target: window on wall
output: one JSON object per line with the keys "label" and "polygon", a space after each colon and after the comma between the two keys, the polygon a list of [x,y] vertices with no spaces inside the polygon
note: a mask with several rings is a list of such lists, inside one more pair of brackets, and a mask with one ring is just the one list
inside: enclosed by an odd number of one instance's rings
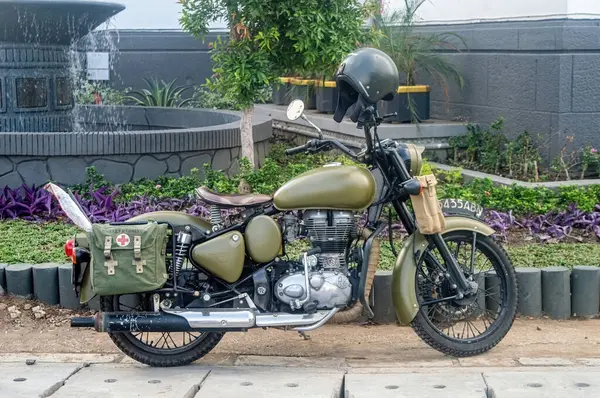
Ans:
{"label": "window on wall", "polygon": [[66,77],[56,77],[56,98],[57,106],[62,107],[67,106],[71,106],[73,103],[73,98],[71,84],[70,79]]}
{"label": "window on wall", "polygon": [[46,78],[16,78],[16,86],[17,108],[45,108],[48,104],[48,86]]}

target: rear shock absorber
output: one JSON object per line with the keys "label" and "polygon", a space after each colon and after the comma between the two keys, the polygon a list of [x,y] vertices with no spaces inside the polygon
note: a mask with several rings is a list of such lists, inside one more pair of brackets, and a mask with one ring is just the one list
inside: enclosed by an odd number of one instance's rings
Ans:
{"label": "rear shock absorber", "polygon": [[178,276],[182,268],[188,252],[192,239],[192,235],[187,231],[190,227],[186,227],[186,232],[182,231],[177,235],[177,242],[176,249],[174,254],[174,258],[175,274]]}
{"label": "rear shock absorber", "polygon": [[219,230],[221,225],[221,211],[219,207],[214,205],[210,207],[210,214],[212,229],[213,233]]}

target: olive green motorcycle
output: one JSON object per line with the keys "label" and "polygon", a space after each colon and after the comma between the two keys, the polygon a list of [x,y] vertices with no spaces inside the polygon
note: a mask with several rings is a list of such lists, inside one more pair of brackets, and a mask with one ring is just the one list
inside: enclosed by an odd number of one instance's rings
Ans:
{"label": "olive green motorcycle", "polygon": [[[253,328],[276,328],[306,333],[327,324],[374,318],[369,296],[382,251],[401,247],[394,265],[391,284],[392,301],[399,324],[410,325],[427,344],[445,354],[460,357],[477,355],[495,347],[510,330],[516,313],[518,290],[515,272],[507,254],[493,238],[494,231],[482,221],[482,209],[474,204],[458,200],[437,201],[435,176],[421,176],[422,148],[378,137],[377,127],[384,119],[370,106],[358,125],[364,129],[366,143],[357,154],[335,139],[325,139],[320,129],[307,119],[302,101],[291,102],[287,114],[290,120],[302,118],[317,130],[319,136],[304,145],[287,150],[287,154],[312,153],[337,149],[366,167],[331,164],[301,174],[278,189],[274,195],[222,195],[200,186],[196,195],[211,207],[210,221],[179,212],[164,211],[139,215],[123,223],[91,224],[71,196],[52,184],[47,185],[71,219],[85,231],[66,243],[65,250],[73,263],[73,286],[83,304],[98,295],[102,309],[94,317],[72,318],[71,327],[93,328],[99,332],[106,332],[123,353],[144,364],[161,367],[186,365],[208,354],[228,332],[246,331]],[[403,225],[409,237],[399,243],[391,225],[392,212]],[[288,256],[288,249],[305,242],[301,255]],[[222,216],[222,210],[240,208],[233,218]],[[381,237],[388,228],[389,242]]]}

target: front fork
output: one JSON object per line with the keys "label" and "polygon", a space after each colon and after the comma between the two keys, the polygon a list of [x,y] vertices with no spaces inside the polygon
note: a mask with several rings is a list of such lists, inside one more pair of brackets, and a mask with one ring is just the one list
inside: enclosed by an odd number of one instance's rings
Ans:
{"label": "front fork", "polygon": [[441,234],[436,234],[427,236],[427,240],[434,244],[439,251],[447,267],[446,268],[441,264],[429,253],[425,253],[428,259],[434,262],[436,266],[442,270],[452,283],[451,287],[456,291],[456,295],[458,299],[462,299],[465,295],[469,295],[474,290],[476,291],[477,287],[470,283],[462,271],[462,267],[459,265],[457,260],[448,247]]}

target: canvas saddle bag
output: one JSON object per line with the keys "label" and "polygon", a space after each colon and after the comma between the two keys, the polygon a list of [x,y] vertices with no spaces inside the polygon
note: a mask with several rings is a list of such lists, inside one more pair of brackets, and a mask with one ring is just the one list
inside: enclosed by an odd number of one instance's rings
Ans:
{"label": "canvas saddle bag", "polygon": [[166,264],[166,249],[168,241],[168,224],[146,223],[148,224],[92,224],[92,231],[89,235],[89,243],[91,255],[91,286],[94,294],[104,296],[136,293],[155,290],[161,288],[168,279]]}
{"label": "canvas saddle bag", "polygon": [[427,235],[439,234],[445,230],[445,219],[438,200],[436,188],[437,184],[437,178],[432,174],[416,177],[420,182],[423,188],[420,195],[411,195],[411,201],[420,233]]}

